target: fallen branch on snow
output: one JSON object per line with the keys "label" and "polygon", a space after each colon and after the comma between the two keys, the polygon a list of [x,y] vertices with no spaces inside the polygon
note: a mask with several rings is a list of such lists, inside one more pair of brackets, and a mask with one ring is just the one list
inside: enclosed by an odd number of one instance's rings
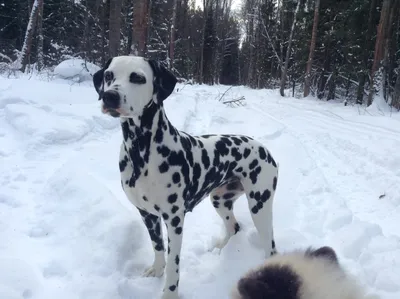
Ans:
{"label": "fallen branch on snow", "polygon": [[231,107],[236,105],[237,106],[244,106],[245,97],[243,96],[240,97],[236,99],[224,101],[221,103],[231,106]]}

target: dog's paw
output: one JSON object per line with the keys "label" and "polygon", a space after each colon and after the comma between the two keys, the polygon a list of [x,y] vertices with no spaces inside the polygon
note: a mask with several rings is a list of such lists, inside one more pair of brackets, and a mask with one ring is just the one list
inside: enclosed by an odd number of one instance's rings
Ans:
{"label": "dog's paw", "polygon": [[144,277],[161,277],[163,275],[164,271],[165,265],[161,266],[152,265],[152,266],[146,269],[142,275]]}
{"label": "dog's paw", "polygon": [[180,297],[176,289],[174,292],[173,292],[169,290],[165,290],[163,293],[162,297],[160,298],[165,299],[180,299]]}
{"label": "dog's paw", "polygon": [[230,236],[228,235],[226,235],[222,238],[218,238],[214,240],[212,245],[209,251],[214,251],[215,248],[218,252],[220,254],[223,248],[226,246],[230,239]]}

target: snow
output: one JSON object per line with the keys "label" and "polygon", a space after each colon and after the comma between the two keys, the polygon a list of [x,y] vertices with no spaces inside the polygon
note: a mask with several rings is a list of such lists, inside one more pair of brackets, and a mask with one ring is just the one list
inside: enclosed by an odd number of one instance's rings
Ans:
{"label": "snow", "polygon": [[[90,81],[77,85],[65,80],[45,82],[35,78],[22,77],[18,79],[0,79],[0,298],[14,299],[127,298],[142,299],[159,298],[165,278],[144,278],[139,275],[152,263],[153,253],[147,232],[136,209],[128,202],[120,186],[118,153],[122,137],[118,120],[101,114],[97,97]],[[339,102],[321,102],[310,97],[305,99],[281,98],[277,90],[253,90],[243,87],[233,87],[224,98],[246,97],[245,107],[227,107],[217,100],[228,87],[218,86],[179,85],[179,90],[164,102],[168,116],[175,126],[190,133],[238,133],[253,136],[267,145],[280,165],[280,177],[275,203],[275,233],[278,249],[284,251],[300,247],[329,245],[335,248],[344,266],[372,292],[380,295],[382,299],[400,298],[400,152],[400,115],[374,104],[370,109],[345,106]],[[241,197],[236,203],[235,212],[242,228],[221,252],[210,249],[224,229],[208,198],[186,217],[182,252],[180,291],[183,299],[206,298],[228,298],[231,288],[244,272],[262,262],[263,256],[258,236],[253,226],[245,198]]]}
{"label": "snow", "polygon": [[78,80],[78,82],[88,81],[92,81],[92,76],[95,72],[99,70],[100,68],[94,64],[78,58],[72,58],[63,61],[54,68],[54,75],[60,78],[69,80],[74,79]]}

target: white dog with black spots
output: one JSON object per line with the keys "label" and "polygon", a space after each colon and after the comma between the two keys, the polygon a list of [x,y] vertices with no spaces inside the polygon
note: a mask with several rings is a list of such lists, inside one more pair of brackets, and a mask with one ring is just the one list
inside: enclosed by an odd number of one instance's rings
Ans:
{"label": "white dog with black spots", "polygon": [[[137,207],[151,238],[155,256],[153,265],[144,272],[145,276],[161,277],[166,272],[163,299],[178,299],[179,271],[180,255],[185,214],[190,211],[209,194],[213,205],[224,223],[226,230],[225,236],[218,242],[217,247],[222,249],[233,235],[239,231],[240,227],[234,216],[233,207],[235,200],[243,194],[247,196],[248,204],[254,224],[258,232],[267,257],[276,253],[273,229],[273,200],[278,180],[278,165],[264,145],[247,136],[235,135],[214,135],[192,136],[176,129],[168,119],[162,102],[174,91],[177,79],[168,69],[158,62],[135,56],[119,56],[110,59],[103,68],[94,74],[93,83],[101,101],[103,113],[120,118],[123,138],[120,151],[119,163],[122,187],[129,201]],[[167,259],[165,261],[165,250],[162,234],[162,218],[165,223],[168,235]]]}

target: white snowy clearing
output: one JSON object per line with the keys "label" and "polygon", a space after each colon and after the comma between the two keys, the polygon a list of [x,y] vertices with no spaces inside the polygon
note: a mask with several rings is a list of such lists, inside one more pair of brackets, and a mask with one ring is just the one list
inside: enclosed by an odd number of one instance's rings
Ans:
{"label": "white snowy clearing", "polygon": [[[101,114],[97,95],[89,82],[79,85],[60,79],[49,82],[33,78],[23,77],[19,79],[0,79],[0,298],[5,299],[129,299],[159,299],[165,278],[142,278],[141,273],[153,262],[153,253],[149,237],[137,211],[127,200],[120,186],[118,159],[120,143],[122,139],[118,120]],[[261,90],[256,91],[241,87],[232,88],[225,98],[245,96],[247,105],[243,107],[229,107],[216,100],[228,87],[184,86],[179,83],[178,88],[165,103],[168,118],[178,128],[194,134],[213,133],[238,133],[253,136],[266,144],[281,166],[275,203],[275,234],[279,251],[285,251],[301,247],[327,245],[335,247],[344,266],[371,291],[380,295],[382,299],[400,299],[400,115],[380,110],[375,105],[368,110],[343,105],[337,102],[323,102],[312,99],[281,98],[277,91]],[[242,197],[236,202],[235,211],[242,228],[221,252],[210,250],[214,240],[223,232],[223,225],[208,198],[186,217],[181,264],[180,293],[183,299],[227,299],[231,289],[243,272],[262,263],[263,253],[247,207],[246,199]]]}

